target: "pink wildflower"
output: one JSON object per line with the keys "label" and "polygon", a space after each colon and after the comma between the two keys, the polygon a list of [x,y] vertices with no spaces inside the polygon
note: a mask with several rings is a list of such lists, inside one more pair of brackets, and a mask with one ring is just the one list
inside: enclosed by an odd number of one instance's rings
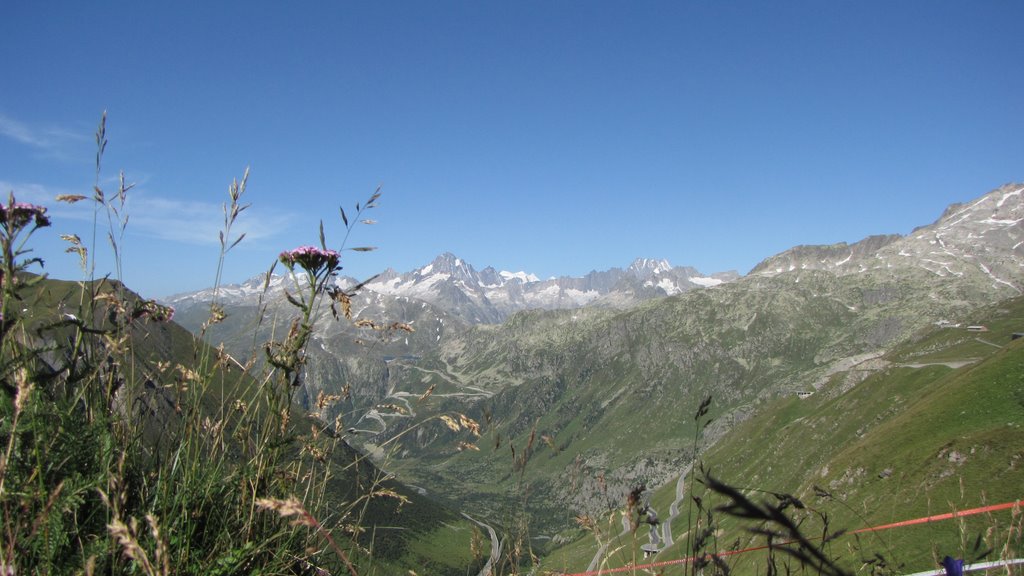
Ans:
{"label": "pink wildflower", "polygon": [[296,265],[309,273],[318,276],[325,270],[330,274],[338,268],[340,257],[339,252],[328,249],[322,249],[310,246],[302,246],[293,250],[281,252],[279,256],[280,261],[292,271]]}
{"label": "pink wildflower", "polygon": [[50,221],[46,214],[46,208],[32,204],[12,201],[11,205],[5,206],[0,203],[0,224],[9,230],[21,229],[30,223],[34,221],[37,228],[46,227],[50,225]]}

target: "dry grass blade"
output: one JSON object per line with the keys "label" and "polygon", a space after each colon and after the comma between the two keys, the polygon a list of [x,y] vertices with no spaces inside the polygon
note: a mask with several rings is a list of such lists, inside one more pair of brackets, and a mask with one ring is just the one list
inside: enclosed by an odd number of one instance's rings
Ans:
{"label": "dry grass blade", "polygon": [[350,576],[358,576],[358,572],[350,560],[347,553],[338,546],[330,532],[324,529],[316,519],[310,514],[296,497],[292,496],[286,499],[262,498],[255,500],[258,508],[275,512],[280,516],[286,518],[297,517],[292,520],[290,524],[309,527],[324,537],[333,550],[344,563],[349,572]]}

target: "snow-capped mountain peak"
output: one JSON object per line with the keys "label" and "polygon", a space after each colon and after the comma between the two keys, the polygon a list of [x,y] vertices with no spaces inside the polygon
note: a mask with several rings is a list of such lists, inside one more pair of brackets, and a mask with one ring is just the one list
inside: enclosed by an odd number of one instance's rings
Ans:
{"label": "snow-capped mountain peak", "polygon": [[638,277],[643,278],[653,275],[657,275],[672,270],[672,266],[666,259],[658,259],[638,258],[630,265],[627,271]]}

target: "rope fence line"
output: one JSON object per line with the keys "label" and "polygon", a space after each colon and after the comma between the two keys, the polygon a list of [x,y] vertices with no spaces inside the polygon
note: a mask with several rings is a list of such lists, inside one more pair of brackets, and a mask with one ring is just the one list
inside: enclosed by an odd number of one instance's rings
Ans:
{"label": "rope fence line", "polygon": [[[848,532],[845,534],[856,534],[880,531],[934,522],[1021,507],[1024,507],[1024,499],[1016,501],[979,507],[966,510],[952,512],[859,529]],[[614,568],[571,573],[560,573],[561,576],[602,576],[627,572],[636,570],[663,567],[688,563],[694,561],[697,557],[688,557],[678,559]],[[717,557],[726,557],[756,551],[768,549],[769,544],[717,553]],[[971,570],[978,570],[987,568],[989,564],[998,564],[1002,562],[1009,564],[1015,564],[1024,562],[1023,560],[1008,560],[989,563],[971,565]],[[944,570],[919,573],[910,576],[932,576],[945,573]],[[794,543],[790,541],[776,544],[774,546],[784,545]]]}
{"label": "rope fence line", "polygon": [[985,506],[961,511],[957,511],[883,525],[855,530],[849,533],[861,533],[885,530],[894,528],[939,521],[990,512],[998,511],[1012,508],[1015,506],[1024,506],[1024,500],[1019,500],[1014,502]]}

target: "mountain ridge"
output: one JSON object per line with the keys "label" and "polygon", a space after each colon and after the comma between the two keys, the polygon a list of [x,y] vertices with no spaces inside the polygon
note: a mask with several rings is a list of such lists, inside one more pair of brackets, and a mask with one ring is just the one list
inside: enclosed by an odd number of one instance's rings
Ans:
{"label": "mountain ridge", "polygon": [[1008,183],[967,203],[958,203],[948,206],[937,220],[931,224],[915,228],[909,235],[872,235],[852,244],[841,243],[822,246],[797,246],[767,258],[754,267],[748,275],[772,275],[800,270],[827,270],[843,275],[902,266],[920,268],[941,277],[960,277],[980,273],[992,282],[1012,289],[1018,294],[1022,293],[1021,282],[1006,280],[1018,275],[1024,264],[1024,226],[1024,205],[1021,201],[1024,184]]}

